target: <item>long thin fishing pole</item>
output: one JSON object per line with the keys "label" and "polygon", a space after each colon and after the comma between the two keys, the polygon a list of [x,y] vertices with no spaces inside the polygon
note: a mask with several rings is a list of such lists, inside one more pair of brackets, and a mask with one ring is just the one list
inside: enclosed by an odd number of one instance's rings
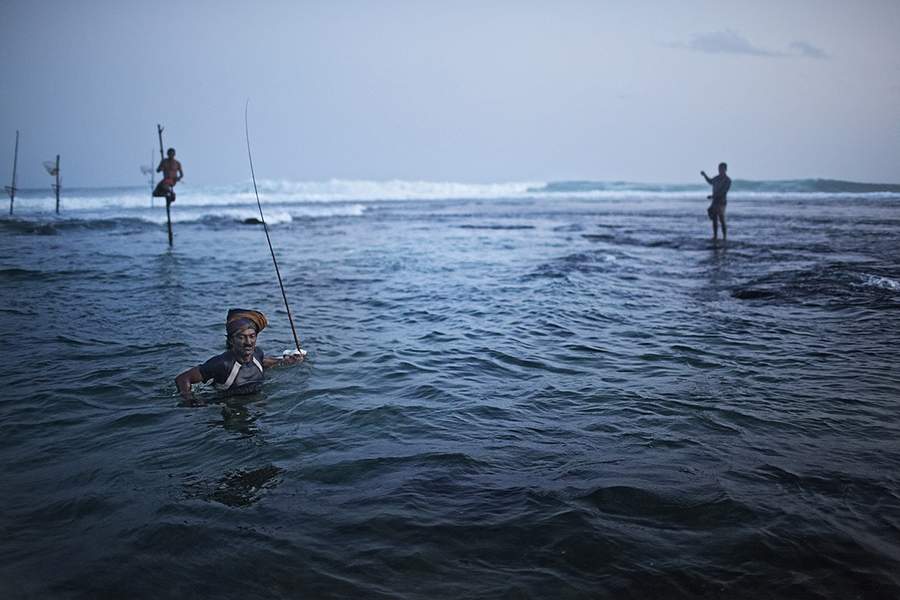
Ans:
{"label": "long thin fishing pole", "polygon": [[299,340],[294,323],[291,310],[289,306],[280,272],[264,216],[259,197],[253,164],[249,137],[248,114],[249,98],[245,106],[245,134],[252,180],[257,203],[259,209],[260,219],[263,225],[278,280],[283,298],[296,347],[299,352],[302,352]]}

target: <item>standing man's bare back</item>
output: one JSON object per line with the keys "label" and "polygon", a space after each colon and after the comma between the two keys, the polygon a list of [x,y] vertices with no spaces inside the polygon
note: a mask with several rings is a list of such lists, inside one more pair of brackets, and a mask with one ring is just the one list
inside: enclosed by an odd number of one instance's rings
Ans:
{"label": "standing man's bare back", "polygon": [[713,186],[712,193],[709,197],[712,201],[707,210],[708,215],[712,222],[713,230],[713,241],[717,240],[718,236],[718,226],[721,222],[723,241],[727,240],[727,232],[725,216],[725,211],[727,203],[727,194],[731,185],[731,180],[727,175],[727,164],[723,162],[718,165],[718,175],[710,179],[703,170],[701,174],[708,183]]}

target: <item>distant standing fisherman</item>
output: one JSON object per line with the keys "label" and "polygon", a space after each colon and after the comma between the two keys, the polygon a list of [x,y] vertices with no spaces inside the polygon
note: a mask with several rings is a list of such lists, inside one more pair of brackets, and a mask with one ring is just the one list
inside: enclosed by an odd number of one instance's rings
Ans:
{"label": "distant standing fisherman", "polygon": [[706,175],[705,171],[701,171],[701,174],[704,178],[712,187],[712,193],[709,197],[712,201],[707,211],[708,215],[712,222],[713,230],[713,241],[717,240],[718,234],[718,223],[721,222],[723,241],[727,240],[727,233],[725,215],[727,200],[727,194],[731,185],[731,180],[727,175],[727,164],[723,162],[718,164],[718,175],[711,179]]}
{"label": "distant standing fisherman", "polygon": [[153,192],[153,197],[165,197],[168,203],[174,202],[176,197],[174,190],[175,184],[183,178],[183,172],[181,164],[175,157],[176,152],[174,148],[167,149],[167,158],[161,160],[156,171],[163,173],[163,178],[156,187]]}
{"label": "distant standing fisherman", "polygon": [[267,325],[267,320],[264,314],[254,310],[232,309],[227,312],[226,323],[226,352],[209,359],[205,363],[191,368],[178,375],[175,380],[176,386],[183,399],[189,402],[192,400],[192,384],[213,381],[218,390],[228,395],[238,395],[251,394],[260,390],[264,380],[264,371],[275,366],[296,364],[304,360],[305,354],[288,355],[281,358],[267,356],[256,346],[257,336]]}

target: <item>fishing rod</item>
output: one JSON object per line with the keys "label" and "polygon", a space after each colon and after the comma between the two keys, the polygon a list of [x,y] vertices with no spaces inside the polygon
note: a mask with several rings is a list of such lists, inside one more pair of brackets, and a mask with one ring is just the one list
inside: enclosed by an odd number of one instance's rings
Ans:
{"label": "fishing rod", "polygon": [[305,355],[305,351],[301,349],[300,342],[296,330],[291,310],[288,303],[284,286],[264,216],[259,197],[253,164],[249,137],[248,116],[249,98],[245,105],[245,132],[251,176],[261,221],[263,225],[282,295],[286,309],[296,348],[298,353]]}

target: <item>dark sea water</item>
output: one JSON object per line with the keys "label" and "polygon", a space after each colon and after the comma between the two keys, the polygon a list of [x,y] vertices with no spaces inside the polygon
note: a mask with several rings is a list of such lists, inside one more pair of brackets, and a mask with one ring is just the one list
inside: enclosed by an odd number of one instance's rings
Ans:
{"label": "dark sea water", "polygon": [[55,216],[46,193],[17,200],[17,215],[0,219],[0,326],[5,348],[0,406],[0,456],[3,460],[0,523],[0,596],[6,598],[899,598],[900,592],[900,193],[764,189],[731,195],[728,245],[711,244],[704,188],[597,190],[581,183],[545,188],[457,190],[367,190],[332,181],[329,194],[275,185],[264,193],[272,236],[308,362],[271,371],[263,392],[224,404],[211,388],[195,391],[205,406],[185,407],[172,384],[177,373],[223,351],[225,313],[230,306],[260,309],[270,317],[259,346],[271,355],[291,347],[292,338],[262,228],[241,221],[255,213],[248,190],[186,189],[174,206],[175,246],[167,248],[163,208],[151,209],[144,190],[78,190]]}

